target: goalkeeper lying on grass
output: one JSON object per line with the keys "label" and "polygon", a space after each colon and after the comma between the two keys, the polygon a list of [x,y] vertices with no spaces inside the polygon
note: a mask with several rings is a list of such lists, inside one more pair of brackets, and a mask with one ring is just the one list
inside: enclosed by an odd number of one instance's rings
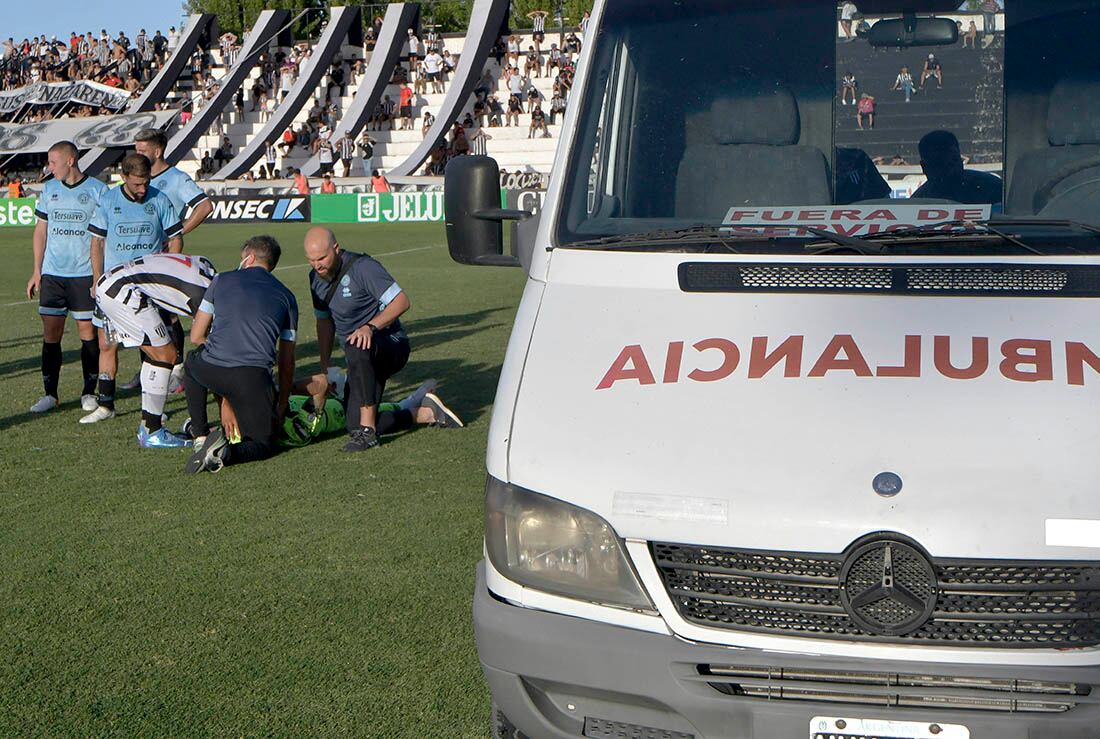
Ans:
{"label": "goalkeeper lying on grass", "polygon": [[[345,396],[346,374],[332,367],[327,375],[319,374],[296,380],[283,423],[276,440],[279,446],[284,448],[301,447],[325,436],[344,432],[346,419]],[[430,378],[399,403],[379,403],[378,428],[383,433],[395,433],[421,424],[444,428],[460,428],[464,425],[457,415],[447,407],[435,392],[436,381]],[[186,472],[221,471],[225,448],[241,439],[235,417],[229,404],[223,398],[220,403],[222,428],[212,433],[203,444],[196,443],[196,450],[185,467]],[[189,418],[181,430],[181,435],[189,436]]]}

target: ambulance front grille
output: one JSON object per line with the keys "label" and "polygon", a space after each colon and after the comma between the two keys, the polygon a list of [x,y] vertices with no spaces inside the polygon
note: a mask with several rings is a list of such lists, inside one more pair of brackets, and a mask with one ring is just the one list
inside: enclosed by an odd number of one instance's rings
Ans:
{"label": "ambulance front grille", "polygon": [[866,632],[846,611],[841,598],[841,573],[845,555],[815,554],[745,550],[651,542],[652,556],[671,600],[683,619],[705,627],[811,638],[972,647],[1025,648],[1076,648],[1100,645],[1100,563],[932,559],[937,581],[935,607],[927,621],[908,634],[890,636]]}

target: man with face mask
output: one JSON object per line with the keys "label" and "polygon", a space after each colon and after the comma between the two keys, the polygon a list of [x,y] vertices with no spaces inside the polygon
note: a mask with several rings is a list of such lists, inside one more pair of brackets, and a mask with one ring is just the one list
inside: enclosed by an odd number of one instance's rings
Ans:
{"label": "man with face mask", "polygon": [[995,175],[987,172],[965,169],[958,140],[950,131],[938,130],[924,135],[918,145],[922,169],[928,180],[913,193],[912,198],[938,198],[966,204],[997,204],[1003,201],[1003,181]]}
{"label": "man with face mask", "polygon": [[[279,243],[270,236],[254,236],[242,245],[239,269],[215,277],[194,317],[190,340],[200,347],[189,354],[185,363],[184,382],[190,416],[190,432],[197,450],[183,470],[188,473],[221,471],[222,466],[266,459],[274,453],[275,429],[283,422],[293,384],[298,308],[294,294],[272,275],[282,253]],[[222,428],[210,434],[207,416],[207,399],[210,392],[224,398]],[[278,387],[274,383],[271,371],[274,364],[278,369]],[[233,432],[234,444],[226,433],[228,427]],[[231,408],[233,418],[227,418],[224,410]]]}

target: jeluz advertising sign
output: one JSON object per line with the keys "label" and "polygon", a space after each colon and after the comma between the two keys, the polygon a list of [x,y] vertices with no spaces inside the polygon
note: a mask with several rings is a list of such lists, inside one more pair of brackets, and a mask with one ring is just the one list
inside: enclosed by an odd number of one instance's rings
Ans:
{"label": "jeluz advertising sign", "polygon": [[34,213],[36,202],[34,197],[8,199],[0,197],[0,227],[22,227],[35,225],[36,221]]}

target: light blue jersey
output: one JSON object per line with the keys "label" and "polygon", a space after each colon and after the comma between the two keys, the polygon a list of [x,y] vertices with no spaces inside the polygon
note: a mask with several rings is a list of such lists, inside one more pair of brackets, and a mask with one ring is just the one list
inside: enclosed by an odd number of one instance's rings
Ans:
{"label": "light blue jersey", "polygon": [[100,181],[85,175],[77,184],[70,186],[57,179],[48,180],[44,185],[41,197],[37,201],[35,213],[39,219],[47,223],[46,246],[42,266],[42,274],[68,278],[91,276],[90,237],[87,226],[95,211],[99,198],[109,188]]}
{"label": "light blue jersey", "polygon": [[169,167],[164,171],[150,179],[150,184],[168,197],[172,203],[181,221],[185,221],[187,210],[208,199],[207,193],[200,189],[190,176],[175,167]]}
{"label": "light blue jersey", "polygon": [[95,213],[88,225],[88,229],[91,234],[105,239],[104,256],[104,273],[117,265],[147,254],[156,253],[164,250],[166,241],[182,232],[180,218],[168,197],[152,186],[148,187],[144,201],[132,201],[121,185],[105,192],[100,199]]}

